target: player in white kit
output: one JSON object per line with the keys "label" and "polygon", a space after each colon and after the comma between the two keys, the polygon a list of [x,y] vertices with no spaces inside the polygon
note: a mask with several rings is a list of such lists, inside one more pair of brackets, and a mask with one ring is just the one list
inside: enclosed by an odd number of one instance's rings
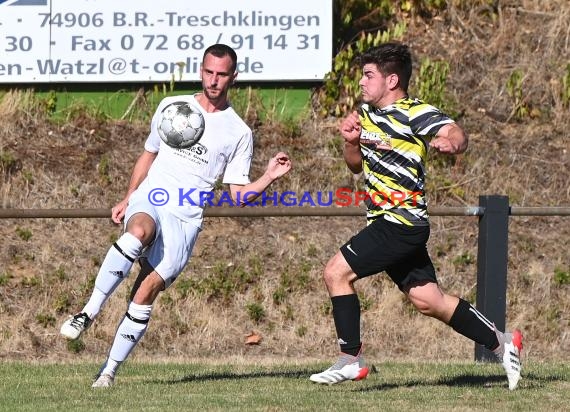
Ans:
{"label": "player in white kit", "polygon": [[[146,331],[154,302],[159,293],[171,285],[188,262],[202,225],[203,215],[203,193],[211,192],[219,179],[230,187],[232,203],[242,205],[253,200],[273,182],[291,170],[291,162],[287,154],[281,152],[270,159],[264,174],[254,182],[250,182],[249,173],[253,150],[252,131],[229,104],[227,93],[237,75],[237,56],[232,48],[223,44],[215,44],[205,50],[201,69],[202,93],[165,98],[159,105],[152,119],[150,133],[145,143],[143,152],[135,163],[125,198],[112,209],[112,218],[117,224],[124,220],[125,232],[110,248],[99,270],[91,297],[82,310],[64,322],[59,332],[68,339],[76,339],[89,327],[100,312],[104,304],[123,279],[127,277],[135,260],[140,260],[141,271],[133,287],[127,311],[118,328],[108,355],[92,387],[112,387],[118,367],[124,362]],[[162,109],[174,101],[187,101],[201,110],[205,121],[205,130],[199,141],[188,149],[176,149],[169,146],[159,138],[157,127]]]}

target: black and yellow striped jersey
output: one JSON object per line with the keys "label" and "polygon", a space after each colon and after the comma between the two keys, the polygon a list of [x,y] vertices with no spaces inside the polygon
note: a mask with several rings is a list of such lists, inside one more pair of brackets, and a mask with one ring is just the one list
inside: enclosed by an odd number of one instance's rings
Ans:
{"label": "black and yellow striped jersey", "polygon": [[425,167],[428,148],[428,140],[436,135],[440,128],[446,124],[453,123],[453,120],[436,108],[418,99],[405,97],[381,109],[363,103],[358,111],[362,127],[360,143],[363,160],[363,171],[365,176],[367,216],[370,221],[380,216],[391,221],[412,226],[428,225],[427,205],[425,195]]}

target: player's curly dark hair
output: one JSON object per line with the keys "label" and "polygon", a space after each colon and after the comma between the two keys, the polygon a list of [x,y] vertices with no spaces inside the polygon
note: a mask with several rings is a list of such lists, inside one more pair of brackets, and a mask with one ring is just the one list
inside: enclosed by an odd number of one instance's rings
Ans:
{"label": "player's curly dark hair", "polygon": [[208,47],[204,52],[203,58],[205,58],[207,54],[211,54],[219,58],[226,56],[229,56],[232,62],[232,69],[231,67],[232,72],[235,72],[237,65],[237,55],[233,48],[225,44],[217,43],[219,44],[214,44]]}
{"label": "player's curly dark hair", "polygon": [[408,46],[398,42],[387,42],[371,48],[365,51],[359,58],[359,63],[361,67],[367,64],[375,64],[380,72],[385,76],[392,74],[396,74],[398,76],[401,88],[407,93],[412,71],[412,57]]}

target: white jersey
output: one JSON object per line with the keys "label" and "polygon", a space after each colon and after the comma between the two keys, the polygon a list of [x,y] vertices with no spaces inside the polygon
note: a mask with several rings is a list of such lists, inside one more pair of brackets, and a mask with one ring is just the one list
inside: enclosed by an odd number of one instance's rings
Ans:
{"label": "white jersey", "polygon": [[[230,106],[224,110],[212,113],[205,112],[193,95],[165,97],[159,104],[151,122],[151,129],[144,147],[148,152],[158,153],[148,172],[147,176],[137,190],[148,192],[149,199],[157,191],[163,191],[157,199],[163,201],[169,199],[161,207],[167,208],[169,212],[181,219],[201,227],[203,216],[204,194],[211,193],[217,180],[222,177],[222,183],[244,185],[250,183],[249,174],[253,150],[252,131]],[[186,101],[200,109],[205,119],[205,130],[199,141],[188,149],[173,149],[160,139],[157,129],[161,112],[165,106],[176,101]]]}

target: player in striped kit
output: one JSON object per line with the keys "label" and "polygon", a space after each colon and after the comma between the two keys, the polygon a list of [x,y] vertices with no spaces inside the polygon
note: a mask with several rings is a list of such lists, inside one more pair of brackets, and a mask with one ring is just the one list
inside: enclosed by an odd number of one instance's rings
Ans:
{"label": "player in striped kit", "polygon": [[502,362],[507,375],[509,389],[516,389],[520,376],[521,367],[522,335],[518,329],[509,334],[498,331],[492,322],[465,300],[445,293],[438,285],[434,267],[426,248],[430,232],[425,192],[425,165],[429,148],[446,155],[460,154],[467,149],[468,139],[463,130],[449,117],[435,107],[408,95],[408,86],[412,70],[412,59],[409,47],[392,41],[370,49],[360,56],[362,103],[358,111],[351,112],[341,123],[340,132],[344,139],[343,155],[348,167],[355,174],[364,173],[367,195],[367,226],[348,241],[328,262],[324,271],[324,280],[331,299],[333,316],[341,353],[336,363],[326,370],[312,375],[309,380],[317,383],[334,384],[349,380],[365,379],[369,371],[363,360],[360,333],[360,305],[354,284],[359,279],[385,271],[416,308],[423,314],[441,320],[459,333],[493,351]]}

